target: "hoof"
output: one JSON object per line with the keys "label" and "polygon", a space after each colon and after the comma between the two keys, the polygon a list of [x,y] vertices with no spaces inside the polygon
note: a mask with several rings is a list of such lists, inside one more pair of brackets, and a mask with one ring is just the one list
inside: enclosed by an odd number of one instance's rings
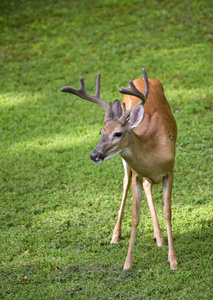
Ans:
{"label": "hoof", "polygon": [[132,258],[129,262],[129,260],[126,260],[124,266],[123,270],[128,270],[132,268],[133,266],[133,262]]}
{"label": "hoof", "polygon": [[114,234],[114,232],[110,243],[111,244],[116,244],[119,240],[121,236],[121,233],[117,234]]}
{"label": "hoof", "polygon": [[168,263],[170,267],[172,272],[176,271],[176,268],[178,264],[176,259],[171,262],[169,260]]}

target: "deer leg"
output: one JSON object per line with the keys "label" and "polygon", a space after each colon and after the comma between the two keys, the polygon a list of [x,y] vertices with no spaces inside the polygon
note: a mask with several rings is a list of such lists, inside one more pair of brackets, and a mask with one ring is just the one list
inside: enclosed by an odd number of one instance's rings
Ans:
{"label": "deer leg", "polygon": [[133,265],[133,252],[134,244],[136,233],[137,227],[139,223],[140,215],[141,198],[142,194],[142,180],[140,176],[139,178],[139,175],[134,172],[133,171],[132,178],[132,182],[133,202],[133,208],[132,221],[132,225],[130,241],[127,255],[124,266],[124,269],[130,269]]}
{"label": "deer leg", "polygon": [[172,270],[176,270],[177,260],[175,252],[172,235],[171,220],[171,199],[173,180],[173,174],[171,173],[170,172],[167,176],[163,177],[163,187],[164,207],[164,217],[166,221],[168,238],[168,244],[169,248],[168,255],[168,261]]}
{"label": "deer leg", "polygon": [[126,201],[127,193],[129,189],[131,181],[131,169],[124,159],[122,159],[123,164],[124,168],[125,174],[123,181],[123,195],[121,204],[120,209],[118,215],[118,219],[113,232],[112,238],[110,244],[114,244],[118,242],[119,238],[121,235],[121,227],[123,214]]}
{"label": "deer leg", "polygon": [[144,178],[143,179],[143,186],[147,199],[150,211],[151,216],[154,229],[154,239],[155,239],[158,246],[162,246],[164,245],[164,241],[162,236],[159,224],[156,213],[153,200],[152,193],[152,184],[149,182]]}

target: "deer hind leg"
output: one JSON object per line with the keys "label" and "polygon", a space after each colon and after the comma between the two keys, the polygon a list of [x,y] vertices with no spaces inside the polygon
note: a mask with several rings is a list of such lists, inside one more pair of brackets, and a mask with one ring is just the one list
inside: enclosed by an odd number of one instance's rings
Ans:
{"label": "deer hind leg", "polygon": [[127,196],[127,193],[129,189],[131,181],[131,169],[127,163],[122,159],[123,164],[124,168],[125,174],[123,181],[123,195],[121,204],[120,209],[118,215],[118,219],[116,224],[114,230],[111,241],[110,243],[113,244],[117,243],[121,234],[121,227],[123,214]]}
{"label": "deer hind leg", "polygon": [[173,180],[173,175],[174,174],[170,173],[168,175],[163,178],[163,187],[164,207],[164,217],[166,221],[168,238],[168,244],[169,248],[168,255],[168,261],[172,270],[176,270],[177,260],[175,252],[172,235],[171,220],[171,199]]}
{"label": "deer hind leg", "polygon": [[132,174],[132,182],[133,202],[133,208],[132,221],[132,225],[130,241],[127,255],[124,266],[124,269],[129,269],[132,267],[133,263],[133,252],[134,244],[136,233],[137,227],[139,223],[140,215],[141,198],[142,194],[142,179],[134,171]]}
{"label": "deer hind leg", "polygon": [[164,241],[162,236],[159,224],[156,213],[153,200],[152,193],[152,184],[149,182],[144,178],[143,179],[143,186],[147,199],[150,211],[151,216],[154,229],[154,239],[155,239],[158,246],[162,246],[164,245]]}

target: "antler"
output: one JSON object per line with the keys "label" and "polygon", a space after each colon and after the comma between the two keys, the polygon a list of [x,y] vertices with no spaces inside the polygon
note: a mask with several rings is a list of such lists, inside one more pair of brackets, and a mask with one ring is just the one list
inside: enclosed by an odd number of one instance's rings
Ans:
{"label": "antler", "polygon": [[69,86],[62,87],[61,90],[63,92],[67,92],[75,95],[81,98],[97,104],[104,108],[107,113],[108,108],[108,104],[105,103],[100,97],[100,72],[97,76],[96,87],[96,94],[93,96],[86,93],[85,89],[84,82],[83,78],[80,78],[80,89],[76,89]]}
{"label": "antler", "polygon": [[118,100],[115,100],[113,104],[110,101],[109,105],[103,101],[100,97],[100,72],[97,76],[96,87],[96,92],[94,96],[91,95],[86,93],[85,88],[84,82],[83,78],[80,78],[80,89],[76,89],[69,86],[62,87],[61,90],[63,92],[67,92],[75,95],[81,98],[86,100],[97,104],[104,108],[106,112],[105,117],[105,122],[112,119],[114,120],[117,119],[121,124],[125,124],[126,120],[134,108],[145,103],[147,97],[149,92],[149,86],[147,74],[145,69],[143,67],[142,71],[144,76],[145,86],[145,94],[141,93],[135,86],[133,82],[130,80],[129,82],[131,87],[129,88],[120,88],[119,91],[120,93],[127,94],[138,97],[142,100],[129,110],[127,111],[126,112],[125,103],[123,103],[122,111],[122,115],[121,112],[121,106]]}
{"label": "antler", "polygon": [[129,116],[132,110],[136,108],[136,107],[140,105],[144,105],[146,100],[148,96],[149,90],[149,85],[147,73],[144,67],[142,70],[142,72],[144,77],[145,85],[145,94],[144,94],[137,89],[134,84],[131,80],[129,82],[131,87],[129,88],[120,88],[119,91],[120,93],[127,94],[140,98],[143,101],[139,101],[137,104],[127,111],[126,112],[125,103],[123,103],[122,114],[122,115],[118,120],[119,123],[124,124],[125,124],[126,120]]}

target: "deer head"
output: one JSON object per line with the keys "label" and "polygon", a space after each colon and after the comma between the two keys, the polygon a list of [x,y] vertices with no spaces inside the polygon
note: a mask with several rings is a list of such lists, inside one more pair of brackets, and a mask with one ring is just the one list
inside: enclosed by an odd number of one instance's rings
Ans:
{"label": "deer head", "polygon": [[99,105],[105,109],[105,114],[104,127],[101,131],[101,139],[97,146],[90,156],[90,157],[94,163],[101,163],[102,161],[112,157],[125,150],[128,146],[128,144],[131,140],[131,135],[134,129],[135,128],[140,125],[143,120],[144,116],[144,104],[148,96],[149,86],[147,74],[145,69],[142,70],[144,76],[145,86],[145,94],[141,93],[135,86],[133,82],[130,79],[130,88],[120,88],[119,91],[120,93],[127,94],[138,97],[140,100],[135,106],[128,110],[126,110],[124,102],[122,105],[118,99],[113,102],[114,103],[109,102],[109,104],[105,103],[100,97],[100,73],[97,77],[96,89],[96,93],[94,96],[87,94],[85,90],[83,78],[80,78],[80,89],[75,89],[71,87],[67,86],[62,88],[61,91],[70,93],[76,95],[81,98],[90,101]]}

